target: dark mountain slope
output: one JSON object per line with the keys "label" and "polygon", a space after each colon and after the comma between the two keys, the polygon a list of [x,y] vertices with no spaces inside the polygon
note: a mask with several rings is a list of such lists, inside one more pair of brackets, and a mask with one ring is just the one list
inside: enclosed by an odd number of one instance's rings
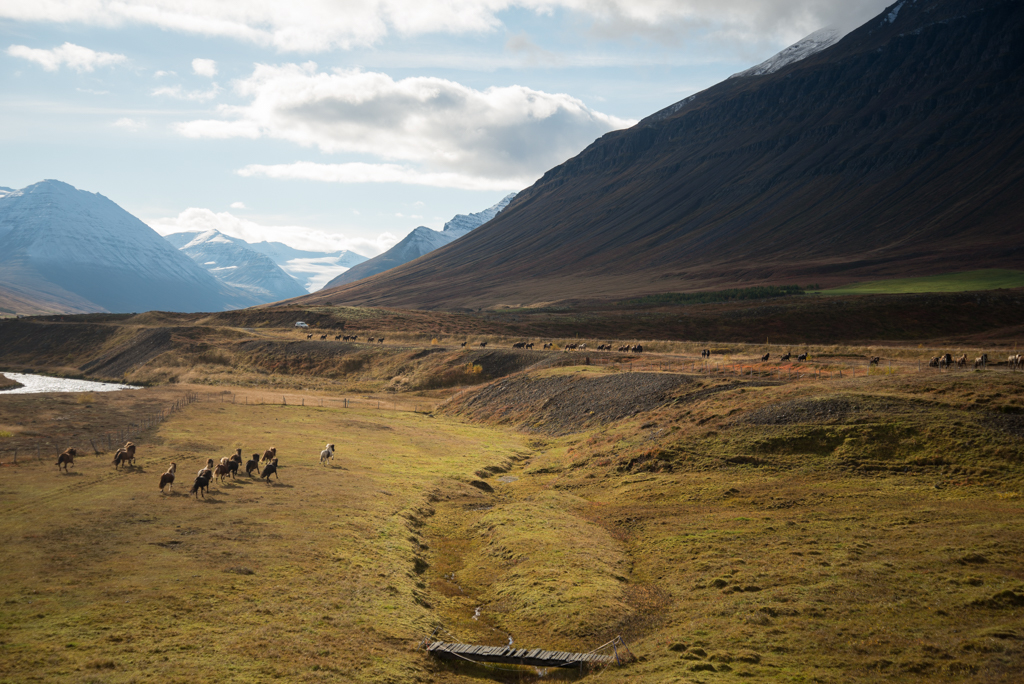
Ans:
{"label": "dark mountain slope", "polygon": [[302,301],[418,307],[484,306],[767,283],[840,283],[863,279],[1024,265],[1021,222],[1024,200],[1024,3],[995,0],[918,0],[890,8],[830,48],[770,75],[733,78],[648,118],[631,129],[610,133],[521,193],[503,213],[473,233],[414,262],[356,284],[311,295]]}

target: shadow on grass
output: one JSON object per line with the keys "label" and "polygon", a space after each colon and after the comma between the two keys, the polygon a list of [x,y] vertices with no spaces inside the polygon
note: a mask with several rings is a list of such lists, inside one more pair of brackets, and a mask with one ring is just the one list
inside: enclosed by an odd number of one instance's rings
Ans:
{"label": "shadow on grass", "polygon": [[78,476],[82,476],[82,472],[72,471],[65,471],[67,472],[62,472],[62,475],[66,476],[70,476],[74,477]]}

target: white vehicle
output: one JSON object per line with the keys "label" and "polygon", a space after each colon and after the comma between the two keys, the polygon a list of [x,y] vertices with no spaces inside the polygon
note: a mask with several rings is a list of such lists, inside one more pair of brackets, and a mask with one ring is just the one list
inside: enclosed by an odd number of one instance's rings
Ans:
{"label": "white vehicle", "polygon": [[301,321],[298,321],[295,323],[295,327],[306,328],[310,327],[306,323]]}

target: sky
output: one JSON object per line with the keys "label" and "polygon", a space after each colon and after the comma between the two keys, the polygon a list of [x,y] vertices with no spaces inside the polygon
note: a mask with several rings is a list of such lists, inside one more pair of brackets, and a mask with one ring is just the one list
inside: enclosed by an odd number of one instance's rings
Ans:
{"label": "sky", "polygon": [[477,212],[522,189],[605,133],[621,128],[751,66],[823,26],[850,29],[885,9],[882,0],[197,0],[0,0],[0,186],[20,188],[48,178],[103,194],[162,233],[214,228],[246,240],[274,239],[302,249],[351,249],[368,257],[381,253],[421,224],[439,230],[454,214]]}

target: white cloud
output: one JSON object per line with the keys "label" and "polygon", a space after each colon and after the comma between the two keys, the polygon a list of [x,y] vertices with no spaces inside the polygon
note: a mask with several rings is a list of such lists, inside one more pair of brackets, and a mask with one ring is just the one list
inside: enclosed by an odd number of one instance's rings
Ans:
{"label": "white cloud", "polygon": [[310,162],[297,162],[292,164],[266,165],[251,164],[236,171],[240,176],[296,180],[309,180],[342,183],[394,183],[469,190],[519,190],[532,184],[540,174],[515,178],[487,178],[449,172],[426,172],[395,164],[373,164],[356,162],[339,164],[326,164]]}
{"label": "white cloud", "polygon": [[134,132],[142,129],[146,126],[145,122],[138,121],[127,117],[123,117],[117,120],[112,124],[116,127],[122,128]]}
{"label": "white cloud", "polygon": [[0,3],[0,18],[109,26],[144,24],[186,33],[228,37],[274,47],[282,51],[317,51],[374,44],[390,34],[402,35],[486,33],[503,25],[498,14],[511,9],[523,9],[546,15],[560,9],[578,15],[598,33],[610,36],[645,34],[667,38],[678,37],[694,29],[714,29],[745,38],[770,34],[791,42],[823,26],[863,21],[885,8],[887,0],[647,0],[348,0],[339,3],[320,0],[246,0],[205,0],[32,0]]}
{"label": "white cloud", "polygon": [[300,226],[268,226],[235,216],[228,212],[217,213],[205,208],[189,208],[174,217],[157,218],[146,222],[159,234],[166,235],[179,232],[217,230],[224,234],[239,238],[251,243],[263,241],[279,241],[298,249],[321,251],[351,250],[366,256],[374,256],[388,249],[398,242],[399,238],[389,232],[383,232],[374,239],[358,238],[348,238],[343,235],[330,233],[317,229]]}
{"label": "white cloud", "polygon": [[177,99],[203,102],[211,100],[216,98],[222,90],[218,84],[213,83],[210,88],[204,91],[197,90],[193,91],[187,91],[183,89],[181,85],[159,87],[152,91],[152,95],[157,96],[165,96]]}
{"label": "white cloud", "polygon": [[178,75],[173,71],[159,70],[154,73],[154,78],[160,78],[166,76],[174,76]]}
{"label": "white cloud", "polygon": [[194,74],[202,76],[212,78],[217,74],[216,62],[211,59],[205,59],[197,58],[192,60],[192,67]]}
{"label": "white cloud", "polygon": [[92,72],[97,67],[124,63],[127,59],[125,55],[94,51],[65,41],[63,45],[49,50],[32,48],[22,45],[11,45],[6,51],[8,55],[38,63],[47,71],[57,71],[64,64],[78,72]]}
{"label": "white cloud", "polygon": [[237,201],[230,204],[230,208],[237,209],[245,209],[247,208],[245,204],[241,201]]}
{"label": "white cloud", "polygon": [[250,99],[249,105],[218,107],[219,119],[189,121],[175,125],[180,134],[194,138],[276,138],[330,153],[346,152],[417,163],[422,169],[390,164],[297,164],[271,167],[254,165],[242,170],[243,175],[267,175],[347,182],[407,182],[444,187],[471,187],[475,189],[519,189],[577,152],[602,134],[634,123],[591,110],[579,100],[565,94],[552,94],[519,86],[489,88],[481,91],[441,78],[417,77],[395,80],[383,73],[336,69],[329,73],[319,71],[314,64],[257,65],[251,77],[234,82],[235,94]]}

